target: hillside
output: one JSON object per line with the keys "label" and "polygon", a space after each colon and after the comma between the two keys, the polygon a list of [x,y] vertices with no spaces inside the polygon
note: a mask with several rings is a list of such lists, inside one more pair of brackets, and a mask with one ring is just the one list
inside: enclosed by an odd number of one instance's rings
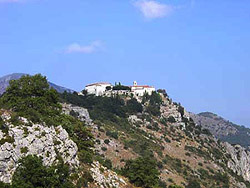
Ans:
{"label": "hillside", "polygon": [[125,94],[115,95],[109,97],[89,95],[79,95],[75,93],[63,93],[59,94],[50,88],[45,78],[40,75],[26,76],[13,82],[7,90],[0,98],[0,152],[4,155],[0,155],[0,186],[13,188],[26,187],[46,187],[79,188],[83,187],[100,188],[116,187],[127,188],[139,187],[146,188],[241,188],[250,187],[250,153],[238,145],[234,146],[217,140],[209,131],[196,124],[181,105],[172,101],[163,90],[139,97],[130,96]]}
{"label": "hillside", "polygon": [[201,125],[202,127],[207,129],[220,140],[228,142],[232,144],[238,144],[246,148],[249,148],[250,144],[250,129],[246,128],[247,127],[237,125],[213,113],[209,112],[202,112],[204,113],[195,114],[191,113],[189,114],[192,118],[196,124]]}

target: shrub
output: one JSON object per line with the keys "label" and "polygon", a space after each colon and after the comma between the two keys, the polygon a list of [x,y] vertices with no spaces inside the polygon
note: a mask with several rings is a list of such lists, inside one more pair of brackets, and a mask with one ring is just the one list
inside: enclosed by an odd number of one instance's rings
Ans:
{"label": "shrub", "polygon": [[101,147],[102,152],[103,151],[107,151],[107,148],[105,147]]}
{"label": "shrub", "polygon": [[164,97],[168,97],[168,95],[165,89],[158,89],[157,91],[158,93],[162,93]]}
{"label": "shrub", "polygon": [[169,116],[167,120],[169,121],[167,122],[173,123],[177,122],[176,121],[174,117],[173,116]]}
{"label": "shrub", "polygon": [[201,187],[198,181],[194,180],[191,180],[186,187],[187,188],[201,188]]}
{"label": "shrub", "polygon": [[109,144],[110,142],[110,140],[109,139],[105,139],[104,142],[105,144]]}
{"label": "shrub", "polygon": [[6,137],[1,139],[0,141],[0,145],[2,145],[7,142],[10,143],[14,143],[15,142],[14,137],[10,136],[11,135],[7,135]]}
{"label": "shrub", "polygon": [[10,184],[5,183],[0,181],[0,187],[3,188],[11,188]]}
{"label": "shrub", "polygon": [[106,136],[109,136],[115,139],[118,139],[118,133],[115,131],[109,131],[109,130],[106,132]]}
{"label": "shrub", "polygon": [[121,83],[118,84],[113,87],[113,90],[126,90],[130,91],[132,89],[128,86],[121,85]]}
{"label": "shrub", "polygon": [[138,186],[146,188],[151,188],[157,185],[158,183],[159,177],[159,170],[158,172],[156,161],[149,158],[141,158],[141,157],[134,160],[131,160],[127,161],[125,166],[122,170],[122,174],[127,177],[128,177],[129,181],[135,185],[136,186]]}
{"label": "shrub", "polygon": [[111,160],[107,159],[105,159],[103,165],[104,166],[108,168],[108,169],[112,169],[112,164]]}
{"label": "shrub", "polygon": [[159,116],[160,114],[160,107],[155,105],[151,105],[151,104],[147,106],[146,111],[154,116]]}
{"label": "shrub", "polygon": [[106,89],[108,91],[112,89],[111,86],[107,86]]}
{"label": "shrub", "polygon": [[218,181],[216,182],[227,184],[225,185],[229,184],[229,178],[227,174],[217,173],[216,173],[213,178],[214,178],[214,180]]}
{"label": "shrub", "polygon": [[180,105],[179,104],[178,111],[181,115],[183,118],[184,114],[184,107],[183,107]]}
{"label": "shrub", "polygon": [[133,113],[142,112],[143,108],[141,104],[142,103],[139,103],[135,98],[131,98],[133,99],[127,101],[127,107],[126,105],[127,109],[128,114],[129,113]]}
{"label": "shrub", "polygon": [[23,147],[20,149],[21,153],[27,153],[28,152],[28,148],[27,147]]}
{"label": "shrub", "polygon": [[77,118],[78,118],[79,114],[79,113],[73,110],[71,110],[69,114],[74,117]]}
{"label": "shrub", "polygon": [[169,138],[165,137],[164,140],[165,138],[165,142],[170,143],[171,143],[171,140]]}
{"label": "shrub", "polygon": [[96,139],[96,143],[99,144],[101,143],[99,139]]}
{"label": "shrub", "polygon": [[58,165],[53,166],[49,167],[43,166],[42,159],[36,156],[33,156],[29,155],[19,161],[19,165],[15,172],[13,176],[12,184],[11,188],[21,188],[25,187],[29,188],[44,187],[49,187],[68,188],[72,188],[75,186],[70,182],[69,177],[69,167],[62,162],[62,160],[59,161]]}
{"label": "shrub", "polygon": [[6,125],[0,115],[0,129],[3,133],[8,134],[9,129],[7,125]]}
{"label": "shrub", "polygon": [[151,95],[145,94],[144,95],[142,101],[142,103],[144,103],[149,100],[149,103],[146,109],[147,112],[155,116],[160,116],[161,112],[160,114],[160,105],[162,104],[162,100],[160,94],[156,92],[152,92],[152,94]]}

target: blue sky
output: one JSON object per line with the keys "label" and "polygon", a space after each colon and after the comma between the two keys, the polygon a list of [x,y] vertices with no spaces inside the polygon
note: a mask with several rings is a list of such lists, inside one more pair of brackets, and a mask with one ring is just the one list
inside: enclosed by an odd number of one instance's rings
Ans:
{"label": "blue sky", "polygon": [[138,1],[133,0],[10,0],[0,0],[0,76],[16,72],[31,73],[29,74],[41,73],[47,76],[50,81],[79,91],[88,83],[99,81],[107,81],[111,82],[120,81],[125,84],[130,84],[136,79],[138,83],[153,85],[158,88],[165,88],[170,96],[176,101],[181,103],[187,110],[195,112],[212,111],[236,123],[250,126],[250,47],[250,0],[157,0],[153,1],[145,0]]}

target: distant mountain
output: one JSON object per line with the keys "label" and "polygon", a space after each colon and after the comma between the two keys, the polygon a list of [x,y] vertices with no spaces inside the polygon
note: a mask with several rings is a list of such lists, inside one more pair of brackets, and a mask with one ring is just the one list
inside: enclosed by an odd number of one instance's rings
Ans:
{"label": "distant mountain", "polygon": [[[27,74],[21,73],[14,73],[12,74],[11,74],[4,76],[0,78],[0,95],[2,95],[5,91],[6,89],[9,85],[9,81],[11,80],[15,80],[19,79],[23,76]],[[56,92],[63,93],[65,91],[72,93],[73,91],[73,90],[57,85],[53,83],[49,82],[50,86],[56,90],[58,91]]]}
{"label": "distant mountain", "polygon": [[190,113],[190,115],[196,124],[201,125],[202,127],[207,129],[220,140],[228,142],[232,144],[238,144],[244,147],[249,148],[250,148],[250,129],[243,126],[240,126],[233,123],[213,113],[209,112],[201,112],[203,113],[196,114]]}

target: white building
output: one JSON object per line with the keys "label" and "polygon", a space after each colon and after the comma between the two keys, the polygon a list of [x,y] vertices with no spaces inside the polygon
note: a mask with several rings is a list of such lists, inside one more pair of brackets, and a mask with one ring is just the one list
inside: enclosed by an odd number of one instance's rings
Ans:
{"label": "white building", "polygon": [[137,85],[137,83],[135,80],[133,83],[133,86],[131,86],[131,92],[132,92],[137,96],[142,96],[146,93],[148,93],[150,96],[155,90],[155,88],[151,86],[145,85]]}
{"label": "white building", "polygon": [[112,88],[112,85],[110,83],[104,82],[98,82],[100,83],[96,83],[90,84],[85,86],[85,90],[86,90],[88,94],[93,94],[97,96],[99,96],[103,95],[106,90],[106,89],[108,86]]}

